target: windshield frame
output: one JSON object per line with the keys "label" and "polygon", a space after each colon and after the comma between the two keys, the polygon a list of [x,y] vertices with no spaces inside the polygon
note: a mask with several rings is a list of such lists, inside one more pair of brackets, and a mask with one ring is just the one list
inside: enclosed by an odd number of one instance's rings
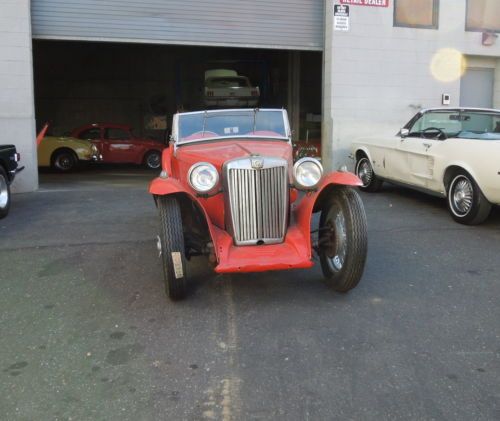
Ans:
{"label": "windshield frame", "polygon": [[[285,141],[291,144],[291,139],[292,133],[289,123],[287,111],[285,109],[257,108],[244,108],[242,109],[227,109],[207,110],[190,112],[178,113],[174,115],[171,140],[173,141],[175,148],[186,145],[215,141],[222,141],[239,139],[244,140],[263,139]],[[286,136],[277,136],[245,135],[217,136],[185,141],[181,141],[179,138],[179,117],[186,115],[203,114],[213,114],[227,112],[250,112],[248,111],[259,112],[281,112],[283,120]]]}

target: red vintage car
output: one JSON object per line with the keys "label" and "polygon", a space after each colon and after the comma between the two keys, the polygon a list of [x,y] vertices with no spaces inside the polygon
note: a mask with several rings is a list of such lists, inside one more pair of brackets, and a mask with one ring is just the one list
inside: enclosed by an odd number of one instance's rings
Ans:
{"label": "red vintage car", "polygon": [[167,146],[155,140],[139,138],[135,136],[130,126],[106,123],[94,123],[74,129],[71,135],[72,137],[90,141],[97,146],[102,156],[102,163],[130,163],[140,165],[144,165],[148,168],[153,169],[158,169],[161,165],[161,152]]}
{"label": "red vintage car", "polygon": [[[217,273],[254,272],[313,267],[313,254],[318,255],[325,278],[335,291],[347,292],[358,284],[364,269],[367,250],[367,233],[366,218],[361,198],[353,187],[362,185],[360,179],[350,172],[332,172],[324,175],[321,163],[315,158],[303,157],[294,163],[290,129],[286,111],[278,109],[238,109],[182,113],[174,115],[172,138],[169,148],[163,151],[161,175],[152,181],[149,189],[159,209],[160,231],[157,242],[162,261],[166,291],[171,299],[182,299],[187,293],[187,262],[191,256],[206,255]],[[320,213],[318,228],[312,223],[313,213]]]}

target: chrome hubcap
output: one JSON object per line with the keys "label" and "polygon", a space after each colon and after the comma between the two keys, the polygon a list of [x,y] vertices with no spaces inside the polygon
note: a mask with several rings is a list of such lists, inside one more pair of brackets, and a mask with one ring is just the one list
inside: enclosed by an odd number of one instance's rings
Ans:
{"label": "chrome hubcap", "polygon": [[347,252],[347,231],[345,217],[342,211],[337,208],[333,208],[333,219],[328,220],[327,226],[330,230],[330,241],[328,253],[327,253],[329,265],[333,271],[340,271],[343,267],[345,263]]}
{"label": "chrome hubcap", "polygon": [[455,181],[451,197],[452,205],[455,211],[459,216],[463,216],[467,215],[470,211],[472,207],[473,203],[473,187],[471,182],[466,177],[462,176],[454,180]]}
{"label": "chrome hubcap", "polygon": [[373,171],[371,166],[369,162],[365,157],[358,162],[357,174],[363,183],[363,186],[368,186],[371,182],[373,178]]}
{"label": "chrome hubcap", "polygon": [[4,176],[0,174],[0,209],[5,209],[8,203],[8,187],[7,182]]}
{"label": "chrome hubcap", "polygon": [[160,167],[160,155],[156,153],[149,155],[147,159],[147,165],[151,168],[155,169]]}
{"label": "chrome hubcap", "polygon": [[157,236],[156,239],[156,243],[157,249],[159,256],[160,258],[162,253],[162,248],[160,236]]}
{"label": "chrome hubcap", "polygon": [[62,155],[58,157],[56,161],[56,165],[59,169],[66,170],[70,169],[72,165],[72,160],[70,156],[66,155]]}

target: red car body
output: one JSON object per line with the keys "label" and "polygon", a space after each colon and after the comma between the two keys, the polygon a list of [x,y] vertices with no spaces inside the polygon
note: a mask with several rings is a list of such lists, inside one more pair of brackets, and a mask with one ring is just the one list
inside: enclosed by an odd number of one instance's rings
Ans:
{"label": "red car body", "polygon": [[290,184],[292,182],[293,152],[291,144],[286,142],[273,140],[242,140],[236,138],[182,146],[175,149],[173,145],[163,151],[162,166],[164,176],[154,179],[150,186],[150,193],[156,197],[167,195],[182,195],[190,199],[202,213],[206,221],[213,245],[213,251],[216,263],[215,271],[219,273],[242,272],[258,272],[283,269],[306,268],[312,267],[311,220],[313,213],[318,211],[321,200],[325,198],[331,188],[337,185],[360,186],[362,182],[354,174],[346,172],[333,172],[325,175],[318,186],[312,191],[302,193],[290,186],[290,215],[285,240],[281,243],[258,246],[237,246],[225,226],[225,206],[223,194],[217,194],[211,197],[201,197],[190,185],[187,178],[190,167],[199,161],[209,161],[221,174],[223,164],[229,160],[255,155],[272,156],[286,159],[288,163]]}
{"label": "red car body", "polygon": [[[101,162],[106,163],[120,163],[145,164],[151,168],[159,168],[160,164],[159,157],[166,145],[154,140],[139,138],[134,135],[131,126],[107,123],[96,123],[87,125],[74,129],[71,136],[80,139],[88,140],[97,146],[103,158]],[[156,153],[155,166],[148,165],[147,158],[151,153]]]}

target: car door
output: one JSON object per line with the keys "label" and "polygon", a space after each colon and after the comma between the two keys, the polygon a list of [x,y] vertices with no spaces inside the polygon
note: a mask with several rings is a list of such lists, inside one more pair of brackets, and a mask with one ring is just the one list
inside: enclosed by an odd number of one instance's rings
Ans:
{"label": "car door", "polygon": [[433,183],[435,164],[435,151],[445,139],[447,134],[460,131],[461,129],[458,112],[450,110],[432,110],[422,114],[422,115],[409,129],[407,136],[401,136],[397,146],[394,152],[394,157],[391,163],[391,170],[396,180],[418,187],[429,188]]}
{"label": "car door", "polygon": [[104,130],[104,140],[106,152],[106,161],[112,163],[129,163],[134,162],[137,154],[137,146],[129,130],[117,127],[106,127]]}
{"label": "car door", "polygon": [[426,188],[432,176],[433,168],[433,160],[430,155],[429,151],[437,140],[435,139],[426,139],[419,137],[408,137],[401,138],[396,147],[394,160],[391,172],[396,180],[412,185]]}

